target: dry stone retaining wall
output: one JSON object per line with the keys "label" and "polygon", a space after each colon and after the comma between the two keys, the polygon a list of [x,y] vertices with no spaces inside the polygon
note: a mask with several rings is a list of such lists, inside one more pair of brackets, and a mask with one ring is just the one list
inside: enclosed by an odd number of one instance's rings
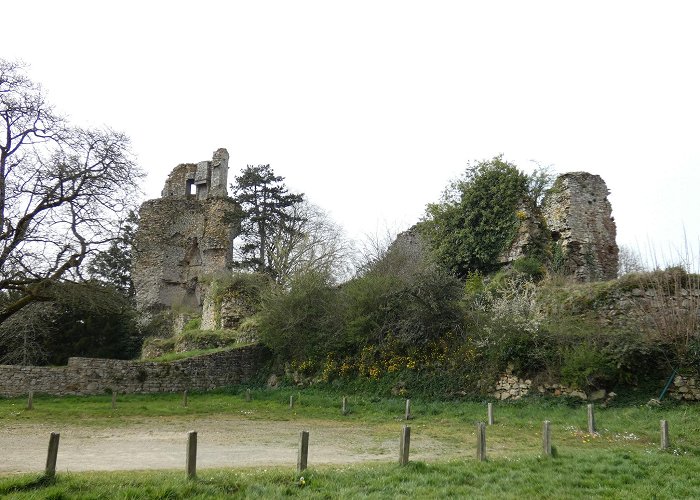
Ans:
{"label": "dry stone retaining wall", "polygon": [[115,360],[91,358],[69,358],[67,366],[53,367],[0,365],[0,396],[9,397],[27,394],[29,390],[39,393],[54,395],[87,395],[102,394],[109,390],[115,390],[121,393],[152,393],[191,390],[208,390],[237,384],[251,379],[258,371],[264,360],[264,348],[255,345],[247,347],[169,362],[151,362],[128,360]]}
{"label": "dry stone retaining wall", "polygon": [[[506,373],[503,373],[496,384],[494,393],[492,395],[495,399],[504,400],[512,399],[516,400],[530,394],[533,388],[533,382],[529,379],[522,379],[513,374],[511,369],[507,369]],[[615,397],[615,393],[608,393],[604,390],[600,390],[594,391],[588,394],[576,388],[557,383],[541,383],[536,386],[537,393],[544,394],[556,397],[563,396],[578,398],[582,400],[598,401]]]}
{"label": "dry stone retaining wall", "polygon": [[668,391],[669,397],[679,400],[694,401],[700,401],[700,380],[695,377],[679,375],[674,378],[673,383]]}

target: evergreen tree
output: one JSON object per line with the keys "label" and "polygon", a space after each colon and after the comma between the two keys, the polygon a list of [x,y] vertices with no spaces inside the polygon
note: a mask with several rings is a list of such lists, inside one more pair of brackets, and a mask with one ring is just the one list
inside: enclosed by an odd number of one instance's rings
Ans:
{"label": "evergreen tree", "polygon": [[138,225],[138,213],[130,211],[127,218],[122,224],[117,238],[111,242],[109,247],[105,250],[98,251],[90,261],[88,269],[91,278],[113,286],[126,297],[133,298],[135,291],[131,275],[133,245],[136,229]]}
{"label": "evergreen tree", "polygon": [[491,272],[499,267],[498,258],[505,248],[512,243],[519,223],[516,211],[529,196],[530,179],[514,165],[497,156],[490,160],[479,162],[475,165],[469,165],[463,178],[454,183],[445,193],[442,203],[428,204],[425,220],[420,224],[420,228],[429,241],[437,261],[458,276],[465,277],[472,271]]}
{"label": "evergreen tree", "polygon": [[237,267],[266,273],[277,279],[273,264],[274,246],[272,235],[282,233],[293,234],[299,231],[298,222],[302,219],[291,208],[303,201],[303,194],[291,194],[283,182],[284,178],[276,175],[268,163],[267,165],[248,165],[239,176],[235,177],[235,183],[231,186],[234,198],[241,208],[241,242],[236,248],[238,260],[233,264]]}

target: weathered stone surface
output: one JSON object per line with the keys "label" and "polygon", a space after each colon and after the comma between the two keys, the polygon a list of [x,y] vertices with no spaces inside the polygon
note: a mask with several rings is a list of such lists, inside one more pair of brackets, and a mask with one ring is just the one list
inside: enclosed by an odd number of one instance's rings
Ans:
{"label": "weathered stone surface", "polygon": [[561,248],[564,268],[580,281],[592,281],[613,279],[617,276],[618,266],[618,247],[616,243],[616,225],[611,215],[612,209],[607,197],[609,192],[605,183],[600,176],[584,172],[573,172],[559,176],[545,198],[543,206],[543,214],[548,228],[551,232],[552,238]]}
{"label": "weathered stone surface", "polygon": [[596,401],[604,399],[606,396],[606,391],[603,389],[595,391],[594,392],[590,394],[589,399],[592,401]]}
{"label": "weathered stone surface", "polygon": [[0,365],[0,396],[9,397],[24,395],[30,390],[39,393],[54,395],[75,395],[102,394],[109,390],[115,390],[121,393],[142,393],[171,392],[187,390],[206,390],[233,385],[246,381],[255,375],[264,361],[265,351],[262,347],[256,345],[247,347],[169,362],[156,362],[113,360],[92,358],[69,358],[67,366],[53,367]]}
{"label": "weathered stone surface", "polygon": [[520,258],[530,255],[540,244],[543,238],[543,225],[539,210],[533,207],[533,203],[523,203],[516,213],[519,220],[517,232],[510,246],[504,250],[498,259],[500,263],[510,263]]}
{"label": "weathered stone surface", "polygon": [[[201,277],[228,271],[232,260],[232,242],[239,228],[232,222],[239,207],[232,199],[227,197],[226,184],[228,165],[228,154],[224,148],[214,152],[214,160],[197,164],[182,164],[174,169],[165,184],[162,198],[146,201],[140,208],[140,223],[135,238],[135,248],[132,274],[136,291],[137,308],[145,314],[175,307],[200,313],[206,289]],[[192,188],[197,190],[194,194],[190,194]]]}

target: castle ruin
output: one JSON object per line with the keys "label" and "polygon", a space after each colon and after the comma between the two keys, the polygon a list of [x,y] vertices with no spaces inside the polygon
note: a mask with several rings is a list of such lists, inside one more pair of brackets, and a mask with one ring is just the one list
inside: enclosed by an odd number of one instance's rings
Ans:
{"label": "castle ruin", "polygon": [[558,258],[562,269],[573,276],[579,281],[595,281],[616,279],[618,271],[618,255],[619,251],[616,241],[616,227],[608,197],[609,191],[604,181],[600,176],[584,172],[572,172],[558,176],[553,186],[548,192],[543,203],[542,212],[556,249],[561,255],[554,255],[554,261]]}
{"label": "castle ruin", "polygon": [[240,207],[227,194],[228,162],[229,156],[227,150],[222,148],[214,152],[212,160],[177,165],[166,180],[161,198],[145,201],[139,211],[140,221],[134,244],[133,275],[138,309],[146,316],[173,308],[200,314],[207,286],[203,278],[215,276],[230,269],[232,260],[232,245],[239,228],[235,221]]}

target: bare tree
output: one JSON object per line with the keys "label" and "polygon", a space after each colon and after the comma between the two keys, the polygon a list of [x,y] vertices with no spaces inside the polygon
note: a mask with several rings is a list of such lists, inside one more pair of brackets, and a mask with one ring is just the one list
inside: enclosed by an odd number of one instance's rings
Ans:
{"label": "bare tree", "polygon": [[632,304],[632,315],[638,322],[637,327],[646,334],[647,338],[654,344],[661,346],[663,355],[671,368],[684,369],[696,369],[700,360],[700,275],[689,273],[681,267],[672,267],[663,271],[659,270],[639,276],[640,291]]}
{"label": "bare tree", "polygon": [[321,208],[305,200],[286,208],[290,213],[289,221],[292,227],[279,228],[271,233],[267,241],[268,262],[279,283],[286,284],[294,276],[309,271],[317,271],[331,276],[338,282],[351,275],[353,248],[351,243],[345,236],[342,228],[331,219]]}
{"label": "bare tree", "polygon": [[80,274],[80,267],[88,253],[105,246],[117,236],[119,216],[134,205],[138,181],[144,175],[134,162],[127,136],[109,129],[86,129],[72,126],[46,102],[42,88],[25,76],[23,64],[0,59],[0,293],[13,292],[14,300],[4,300],[0,310],[0,323],[33,301],[42,299],[42,293],[52,281]]}
{"label": "bare tree", "polygon": [[52,321],[56,313],[56,306],[52,303],[33,303],[24,308],[20,313],[13,315],[0,325],[0,364],[34,365],[43,363],[48,358],[48,353],[45,348],[45,339],[55,333],[55,327]]}
{"label": "bare tree", "polygon": [[626,245],[622,245],[619,247],[618,268],[618,277],[619,277],[632,273],[642,273],[648,271],[647,267],[645,266],[640,252]]}
{"label": "bare tree", "polygon": [[383,275],[390,275],[405,281],[409,281],[418,274],[431,268],[433,264],[430,258],[427,243],[421,235],[417,226],[413,226],[407,230],[399,233],[387,227],[382,233],[367,234],[361,244],[361,248],[357,257],[356,268],[359,275],[365,274],[370,272]]}

